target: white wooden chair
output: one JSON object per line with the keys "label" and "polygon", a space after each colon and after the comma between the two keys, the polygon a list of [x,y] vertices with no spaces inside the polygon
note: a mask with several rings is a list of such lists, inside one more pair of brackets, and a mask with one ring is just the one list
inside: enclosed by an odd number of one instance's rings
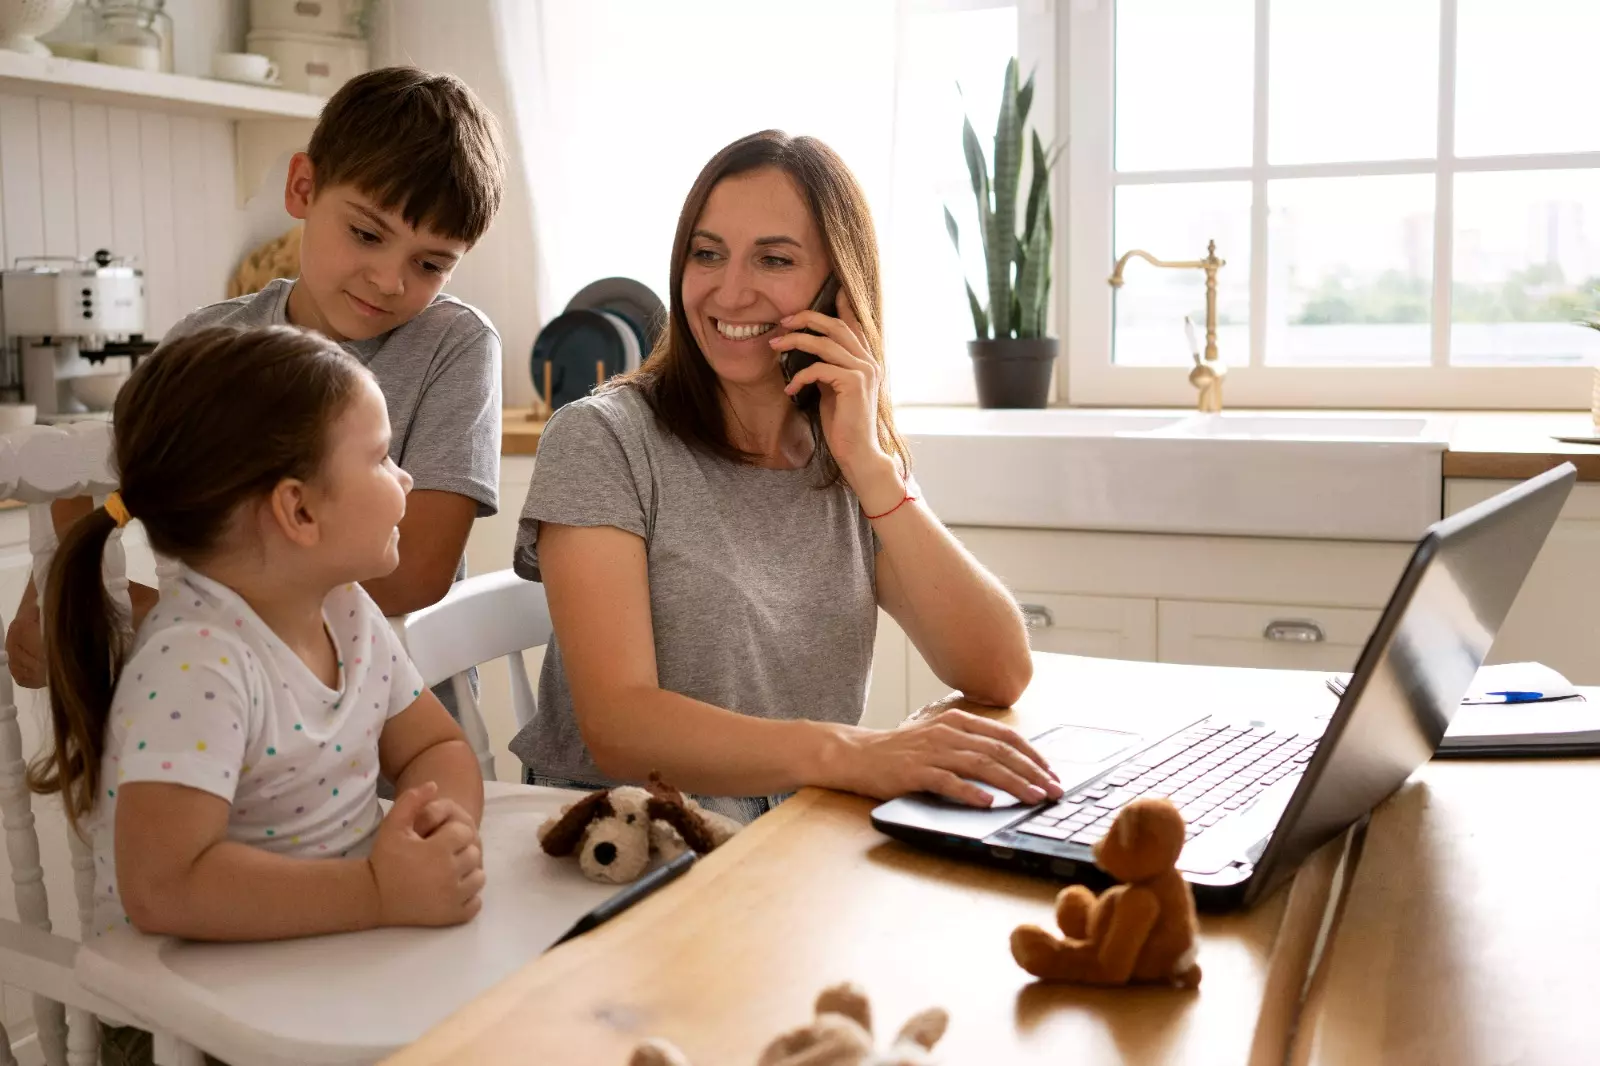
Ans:
{"label": "white wooden chair", "polygon": [[450,677],[464,732],[478,758],[486,781],[495,780],[494,754],[477,699],[472,694],[466,670],[503,657],[509,667],[512,709],[519,729],[532,719],[536,700],[521,652],[550,643],[552,626],[542,585],[524,580],[508,569],[459,581],[442,601],[397,620],[396,628],[426,684],[431,687]]}
{"label": "white wooden chair", "polygon": [[[51,1065],[88,1066],[98,1062],[99,1034],[94,1015],[127,1025],[129,1014],[79,985],[74,972],[78,942],[53,934],[32,800],[25,783],[26,756],[7,659],[0,649],[0,802],[18,919],[0,921],[0,982],[33,992],[34,1019],[41,1053]],[[109,466],[110,424],[93,420],[65,428],[31,427],[0,436],[0,498],[19,499],[29,504],[30,546],[36,587],[42,589],[57,542],[49,506],[54,499],[90,495],[102,500],[116,485]],[[94,864],[89,843],[60,822],[68,839],[80,925],[87,928],[93,908]],[[107,544],[105,572],[114,600],[129,607],[120,529]],[[0,1023],[0,1063],[14,1064],[9,1036]]]}
{"label": "white wooden chair", "polygon": [[[41,1047],[50,1066],[93,1066],[98,1060],[98,1018],[153,1031],[159,1066],[201,1066],[201,1049],[235,1066],[355,1066],[374,1062],[398,1050],[535,957],[583,914],[616,890],[585,880],[573,862],[544,857],[537,844],[537,826],[577,793],[489,782],[481,834],[488,882],[478,918],[453,929],[396,929],[260,944],[195,943],[122,929],[82,944],[51,932],[38,837],[23,777],[26,755],[6,664],[0,651],[0,801],[20,921],[0,921],[0,982],[33,992]],[[0,497],[26,500],[30,507],[30,547],[40,588],[57,544],[48,504],[56,498],[106,494],[115,487],[109,467],[109,425],[87,421],[64,428],[32,427],[0,438]],[[505,610],[519,639],[540,635],[541,587],[519,588],[488,574],[416,618],[409,641],[426,663],[430,683],[511,651],[510,636],[494,626],[493,611]],[[87,844],[69,833],[79,924],[87,929],[94,895],[94,864]],[[107,547],[105,571],[113,595],[127,606],[127,582],[119,533]],[[7,1035],[0,1030],[0,1066],[15,1066]],[[531,689],[515,655],[513,668],[531,712]],[[482,735],[481,719],[469,693],[466,701]]]}

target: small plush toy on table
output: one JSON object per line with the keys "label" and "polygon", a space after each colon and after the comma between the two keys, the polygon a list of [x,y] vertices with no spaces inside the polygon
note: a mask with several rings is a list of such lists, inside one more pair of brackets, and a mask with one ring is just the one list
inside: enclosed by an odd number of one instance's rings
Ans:
{"label": "small plush toy on table", "polygon": [[1012,956],[1024,970],[1043,980],[1097,985],[1160,984],[1192,989],[1200,983],[1201,971],[1196,962],[1198,923],[1191,889],[1175,867],[1186,840],[1184,819],[1167,798],[1136,799],[1121,810],[1094,852],[1097,866],[1122,882],[1097,896],[1081,884],[1066,887],[1055,899],[1055,917],[1063,937],[1033,925],[1020,926],[1011,935]]}
{"label": "small plush toy on table", "polygon": [[[877,1051],[872,1029],[870,1004],[864,992],[852,983],[842,983],[822,990],[815,1002],[813,1021],[775,1037],[760,1053],[755,1066],[933,1066],[932,1049],[945,1032],[949,1018],[943,1008],[929,1008],[915,1015],[904,1024],[887,1051]],[[672,1043],[653,1038],[635,1047],[628,1066],[692,1066],[686,1056]]]}
{"label": "small plush toy on table", "polygon": [[592,793],[566,806],[539,827],[538,836],[542,849],[551,856],[577,855],[580,870],[589,880],[620,885],[634,880],[646,870],[653,856],[668,862],[688,849],[703,855],[725,842],[742,827],[733,819],[705,809],[652,772],[646,787],[620,786]]}

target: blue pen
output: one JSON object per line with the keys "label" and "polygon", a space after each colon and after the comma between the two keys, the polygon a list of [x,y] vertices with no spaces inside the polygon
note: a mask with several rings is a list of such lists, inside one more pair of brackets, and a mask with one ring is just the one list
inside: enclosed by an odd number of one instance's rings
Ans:
{"label": "blue pen", "polygon": [[1538,701],[1544,698],[1544,694],[1540,692],[1510,690],[1512,691],[1493,691],[1485,693],[1485,695],[1502,697],[1503,702],[1509,703],[1532,702]]}

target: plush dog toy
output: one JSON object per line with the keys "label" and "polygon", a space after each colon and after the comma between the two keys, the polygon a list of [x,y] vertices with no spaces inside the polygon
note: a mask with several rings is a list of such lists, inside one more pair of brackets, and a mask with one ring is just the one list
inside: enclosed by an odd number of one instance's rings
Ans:
{"label": "plush dog toy", "polygon": [[1069,886],[1056,896],[1055,917],[1064,939],[1034,925],[1020,926],[1011,935],[1011,953],[1022,968],[1043,980],[1101,985],[1168,984],[1192,989],[1200,983],[1201,971],[1195,961],[1198,924],[1191,890],[1175,867],[1185,842],[1185,822],[1176,807],[1163,797],[1135,800],[1120,811],[1106,836],[1093,848],[1097,865],[1122,882],[1097,897],[1083,885]]}
{"label": "plush dog toy", "polygon": [[[776,1037],[760,1054],[756,1066],[932,1066],[931,1050],[944,1033],[949,1018],[941,1008],[925,1009],[905,1023],[887,1052],[877,1053],[873,1039],[870,1006],[865,994],[856,986],[846,983],[826,988],[815,1001],[815,1021]],[[654,1038],[635,1048],[628,1066],[690,1066],[689,1060],[673,1044]]]}
{"label": "plush dog toy", "polygon": [[669,861],[689,848],[702,855],[721,845],[742,826],[731,818],[706,810],[652,773],[646,787],[620,786],[592,793],[570,805],[541,825],[537,835],[545,853],[558,857],[576,853],[581,871],[592,881],[615,884],[630,882],[645,872],[653,853]]}

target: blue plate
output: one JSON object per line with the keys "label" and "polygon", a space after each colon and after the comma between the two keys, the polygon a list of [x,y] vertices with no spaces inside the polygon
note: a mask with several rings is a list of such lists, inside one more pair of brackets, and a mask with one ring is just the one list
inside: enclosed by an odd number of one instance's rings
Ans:
{"label": "blue plate", "polygon": [[565,310],[601,310],[613,313],[625,320],[633,329],[644,354],[648,354],[665,327],[668,312],[662,302],[648,286],[629,278],[612,277],[602,279],[585,286],[570,300]]}
{"label": "blue plate", "polygon": [[530,362],[530,370],[535,389],[542,392],[546,362],[551,366],[552,408],[558,408],[593,391],[599,380],[607,379],[628,369],[628,348],[614,320],[599,310],[572,310],[559,315],[541,330],[533,346]]}

